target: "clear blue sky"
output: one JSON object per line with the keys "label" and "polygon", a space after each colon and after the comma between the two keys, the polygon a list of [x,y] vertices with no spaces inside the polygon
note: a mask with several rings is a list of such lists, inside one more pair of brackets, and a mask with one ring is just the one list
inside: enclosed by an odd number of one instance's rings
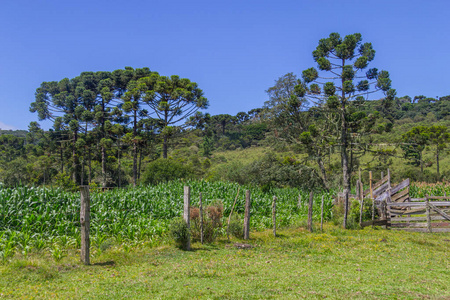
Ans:
{"label": "clear blue sky", "polygon": [[[213,114],[225,113],[232,114],[262,106],[267,99],[265,90],[273,84],[275,79],[289,71],[299,75],[302,70],[315,65],[311,54],[320,38],[327,37],[332,31],[343,35],[360,32],[364,41],[372,42],[377,53],[371,66],[388,70],[399,95],[424,95],[432,97],[449,95],[450,45],[449,31],[450,27],[450,1],[395,1],[282,1],[216,1],[212,0],[202,1],[141,1],[133,0],[123,1],[1,0],[0,9],[0,128],[26,129],[30,121],[37,121],[37,115],[29,112],[29,104],[34,101],[34,92],[42,81],[58,81],[65,77],[72,78],[84,71],[112,71],[126,66],[147,67],[164,75],[177,74],[197,82],[210,102],[209,112]],[[48,129],[49,122],[42,125]]]}

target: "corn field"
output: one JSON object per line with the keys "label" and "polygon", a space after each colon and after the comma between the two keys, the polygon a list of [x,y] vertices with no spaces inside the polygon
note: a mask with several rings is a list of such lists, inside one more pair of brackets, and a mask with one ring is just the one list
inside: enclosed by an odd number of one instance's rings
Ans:
{"label": "corn field", "polygon": [[[204,206],[221,199],[224,206],[224,218],[228,216],[240,185],[234,183],[224,182],[189,181],[174,181],[154,186],[143,186],[127,189],[117,189],[105,192],[91,191],[91,229],[92,245],[100,247],[106,240],[113,239],[115,243],[123,243],[157,239],[166,233],[171,220],[182,215],[183,205],[183,185],[191,186],[191,206],[198,206],[198,194],[202,192]],[[9,257],[16,251],[21,251],[24,255],[31,250],[49,249],[55,257],[66,247],[80,247],[80,192],[67,192],[57,188],[31,187],[4,188],[0,186],[0,257]],[[272,226],[272,197],[277,196],[277,226],[288,226],[306,218],[309,192],[292,188],[274,189],[268,193],[254,187],[241,187],[234,211],[238,214],[243,214],[245,189],[251,189],[252,207],[251,229],[268,228]],[[332,192],[315,194],[314,216],[315,220],[320,220],[320,210],[321,196],[324,195],[325,203],[324,209],[325,219],[331,218]],[[301,205],[297,206],[299,195],[301,195]]]}

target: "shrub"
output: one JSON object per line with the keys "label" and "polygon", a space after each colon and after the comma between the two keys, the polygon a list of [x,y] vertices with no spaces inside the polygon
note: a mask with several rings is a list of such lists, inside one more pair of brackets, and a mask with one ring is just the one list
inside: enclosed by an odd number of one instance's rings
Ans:
{"label": "shrub", "polygon": [[[222,202],[217,201],[209,205],[205,209],[203,220],[203,238],[204,242],[208,243],[212,243],[218,235],[218,231],[222,228],[223,206]],[[191,231],[191,236],[194,241],[200,241],[201,239],[200,212],[198,207],[193,207],[190,209]]]}
{"label": "shrub", "polygon": [[[347,227],[350,229],[355,229],[359,227],[360,205],[359,200],[352,199],[349,205],[349,212],[347,222]],[[332,219],[333,224],[337,226],[342,226],[344,217],[344,203],[342,202],[334,205],[332,211],[333,216]],[[371,220],[372,216],[372,199],[364,199],[363,217],[362,219],[363,223],[365,221]],[[376,209],[375,211],[375,219],[378,215]]]}
{"label": "shrub", "polygon": [[229,228],[229,233],[234,236],[238,238],[242,239],[244,235],[243,232],[243,223],[239,215],[235,214],[233,214],[230,221]]}
{"label": "shrub", "polygon": [[145,171],[143,175],[143,183],[148,184],[154,185],[161,182],[166,182],[172,180],[191,177],[191,170],[180,162],[170,159],[158,159],[148,164]]}
{"label": "shrub", "polygon": [[172,221],[169,228],[169,233],[171,237],[175,242],[177,246],[178,247],[185,250],[189,239],[189,230],[186,223],[183,218],[177,218]]}

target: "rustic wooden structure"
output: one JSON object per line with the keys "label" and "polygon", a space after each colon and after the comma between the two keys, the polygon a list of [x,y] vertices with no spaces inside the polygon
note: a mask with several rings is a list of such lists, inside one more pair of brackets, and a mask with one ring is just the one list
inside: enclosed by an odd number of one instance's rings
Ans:
{"label": "rustic wooden structure", "polygon": [[277,197],[275,196],[273,196],[272,211],[273,230],[273,234],[275,238],[276,236],[276,205]]}
{"label": "rustic wooden structure", "polygon": [[311,232],[313,232],[313,223],[312,219],[313,211],[313,192],[311,191],[310,193],[308,207],[308,218],[307,229]]}
{"label": "rustic wooden structure", "polygon": [[[450,232],[450,222],[438,222],[441,221],[450,221],[450,197],[432,196],[427,196],[424,198],[410,198],[410,179],[404,180],[395,186],[391,186],[391,180],[390,171],[388,170],[387,175],[382,177],[380,181],[374,183],[370,180],[369,188],[363,192],[363,197],[371,198],[374,204],[373,209],[377,209],[380,218],[375,221],[373,212],[372,221],[366,222],[359,222],[362,227],[373,225],[391,227],[392,229],[399,230],[422,232]],[[437,200],[449,200],[447,201],[435,201]]]}

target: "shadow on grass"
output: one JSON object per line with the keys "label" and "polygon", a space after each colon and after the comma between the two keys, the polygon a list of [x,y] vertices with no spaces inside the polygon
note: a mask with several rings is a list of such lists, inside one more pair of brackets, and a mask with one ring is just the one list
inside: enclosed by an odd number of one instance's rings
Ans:
{"label": "shadow on grass", "polygon": [[107,261],[105,262],[101,262],[93,263],[92,266],[115,266],[115,262],[113,261]]}

